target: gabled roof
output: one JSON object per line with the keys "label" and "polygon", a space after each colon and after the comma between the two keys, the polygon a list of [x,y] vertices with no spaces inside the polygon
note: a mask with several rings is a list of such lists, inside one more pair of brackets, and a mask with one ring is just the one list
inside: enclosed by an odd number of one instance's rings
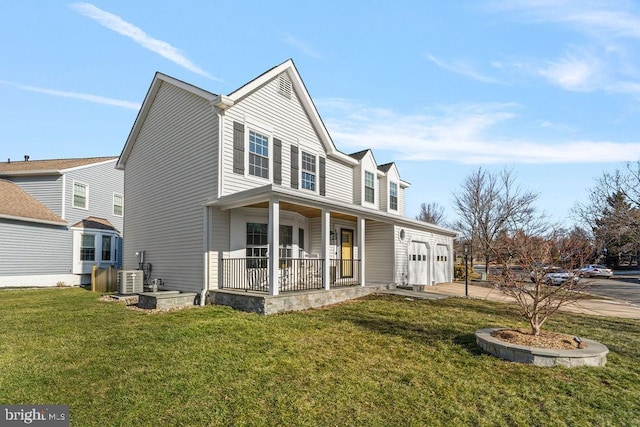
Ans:
{"label": "gabled roof", "polygon": [[188,91],[209,101],[213,107],[224,111],[251,94],[270,81],[283,73],[287,74],[298,97],[327,154],[350,164],[356,164],[353,159],[336,148],[295,66],[293,60],[288,60],[270,69],[227,95],[217,95],[161,73],[156,73],[121,154],[116,167],[123,170],[133,145],[152,105],[156,95],[162,83],[168,83]]}
{"label": "gabled roof", "polygon": [[91,229],[106,230],[118,232],[118,231],[107,219],[96,217],[90,216],[80,221],[72,226],[74,228],[86,228]]}
{"label": "gabled roof", "polygon": [[378,169],[383,172],[386,173],[388,172],[395,163],[394,162],[390,162],[382,165],[378,165]]}
{"label": "gabled roof", "polygon": [[371,151],[370,149],[366,149],[364,150],[350,154],[348,155],[351,157],[359,161],[363,159],[369,151]]}
{"label": "gabled roof", "polygon": [[69,170],[117,160],[119,157],[111,156],[109,157],[75,158],[67,159],[34,160],[24,161],[13,161],[0,163],[0,176],[29,175],[60,175]]}
{"label": "gabled roof", "polygon": [[26,192],[16,184],[12,182],[0,179],[0,218],[56,225],[66,226],[68,223],[52,211],[45,205]]}

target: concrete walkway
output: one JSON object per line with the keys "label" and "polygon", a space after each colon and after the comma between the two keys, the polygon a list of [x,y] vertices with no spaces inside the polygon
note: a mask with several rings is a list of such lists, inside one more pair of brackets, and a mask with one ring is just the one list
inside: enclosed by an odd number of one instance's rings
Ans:
{"label": "concrete walkway", "polygon": [[[575,302],[561,308],[562,311],[593,315],[636,319],[640,319],[640,307],[629,304],[623,301],[598,297]],[[412,298],[429,299],[439,299],[449,297],[465,297],[465,284],[456,282],[440,284],[428,287],[426,292],[419,292],[401,289],[382,291],[385,293],[391,293]],[[470,284],[468,288],[468,293],[470,298],[515,303],[513,299],[503,294],[496,289],[488,287],[474,285]]]}

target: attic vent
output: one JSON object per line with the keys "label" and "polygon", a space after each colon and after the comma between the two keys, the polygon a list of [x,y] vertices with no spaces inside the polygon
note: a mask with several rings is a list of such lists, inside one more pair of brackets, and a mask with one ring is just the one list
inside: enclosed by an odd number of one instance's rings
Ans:
{"label": "attic vent", "polygon": [[278,88],[278,93],[289,99],[291,99],[292,88],[292,84],[288,77],[285,73],[281,73],[279,77]]}

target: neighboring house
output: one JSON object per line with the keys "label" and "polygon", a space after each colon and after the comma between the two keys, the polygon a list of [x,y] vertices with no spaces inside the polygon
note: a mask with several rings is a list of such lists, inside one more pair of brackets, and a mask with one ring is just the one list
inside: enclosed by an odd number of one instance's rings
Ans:
{"label": "neighboring house", "polygon": [[395,163],[378,165],[370,149],[347,156],[335,147],[291,59],[273,68],[226,96],[212,93],[157,72],[116,166],[125,171],[125,196],[128,208],[125,216],[124,269],[137,269],[141,260],[137,255],[144,252],[144,262],[153,265],[147,281],[160,278],[166,289],[202,293],[202,301],[213,292],[228,290],[255,291],[274,296],[291,290],[330,289],[355,285],[427,285],[452,281],[453,267],[452,244],[456,231],[405,217],[405,192],[410,184],[401,179]]}
{"label": "neighboring house", "polygon": [[90,283],[90,274],[93,266],[105,267],[118,264],[121,259],[121,234],[124,210],[123,173],[115,168],[117,157],[108,157],[30,161],[26,155],[24,161],[9,161],[0,163],[0,287],[13,286],[55,286],[59,283],[77,285]]}

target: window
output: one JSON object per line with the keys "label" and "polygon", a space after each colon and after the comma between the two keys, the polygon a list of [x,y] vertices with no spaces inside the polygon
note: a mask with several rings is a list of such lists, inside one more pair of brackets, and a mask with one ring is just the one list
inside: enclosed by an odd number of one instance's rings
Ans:
{"label": "window", "polygon": [[366,171],[365,172],[365,201],[371,203],[375,203],[375,195],[374,178],[374,174],[370,172]]}
{"label": "window", "polygon": [[305,239],[304,236],[304,230],[303,228],[299,228],[298,237],[299,257],[299,258],[303,258],[304,256]]}
{"label": "window", "polygon": [[95,261],[95,236],[92,234],[84,234],[81,236],[80,255],[80,261]]}
{"label": "window", "polygon": [[246,250],[247,264],[247,268],[267,268],[268,235],[267,224],[253,223],[247,223],[246,240]]}
{"label": "window", "polygon": [[390,182],[389,197],[389,202],[391,211],[392,210],[398,210],[398,188],[397,183],[393,182]]}
{"label": "window", "polygon": [[306,152],[302,151],[301,159],[302,161],[302,178],[301,180],[302,184],[302,188],[308,190],[315,191],[316,187],[316,157]]}
{"label": "window", "polygon": [[85,184],[77,182],[73,182],[73,207],[81,208],[84,209],[88,209],[88,186]]}
{"label": "window", "polygon": [[113,215],[118,216],[123,216],[123,195],[114,193],[113,198]]}
{"label": "window", "polygon": [[268,137],[253,131],[249,131],[249,174],[263,178],[269,178],[269,141]]}
{"label": "window", "polygon": [[104,261],[111,261],[111,243],[112,239],[111,236],[107,235],[103,235],[102,238],[102,258],[100,258]]}
{"label": "window", "polygon": [[282,267],[287,266],[291,266],[291,259],[293,256],[292,250],[293,248],[293,227],[286,225],[280,225],[279,232],[279,250],[280,264]]}

